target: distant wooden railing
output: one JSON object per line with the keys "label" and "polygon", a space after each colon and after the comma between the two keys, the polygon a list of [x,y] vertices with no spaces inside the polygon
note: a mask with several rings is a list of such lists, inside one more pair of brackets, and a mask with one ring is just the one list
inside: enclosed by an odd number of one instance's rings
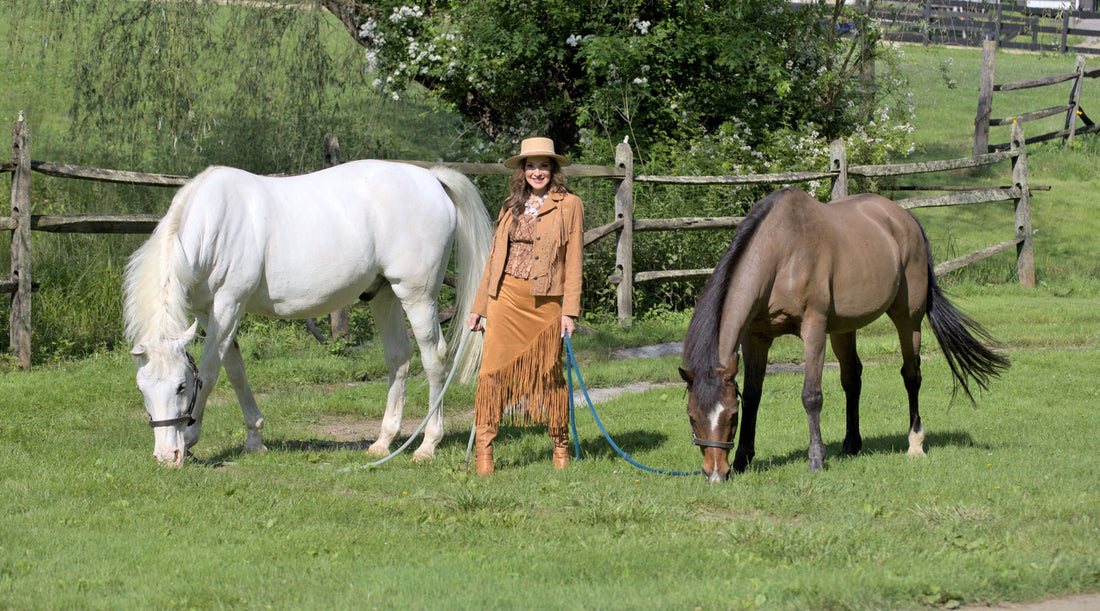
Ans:
{"label": "distant wooden railing", "polygon": [[[1075,135],[1100,131],[1100,125],[1093,122],[1081,107],[1081,92],[1084,79],[1100,77],[1100,68],[1085,69],[1086,59],[1082,56],[1077,56],[1073,72],[1036,78],[998,85],[994,84],[995,66],[995,44],[991,41],[986,41],[983,46],[983,56],[977,113],[975,123],[973,153],[977,155],[992,151],[1010,149],[1010,143],[988,145],[990,126],[1006,126],[1024,123],[1052,116],[1065,115],[1064,129],[1027,138],[1027,144],[1059,138],[1069,141],[1074,139]],[[1029,112],[1003,118],[991,118],[994,93],[1055,85],[1070,81],[1072,82],[1067,104]],[[1078,126],[1078,120],[1084,125]]]}
{"label": "distant wooden railing", "polygon": [[998,48],[1065,53],[1096,54],[1100,49],[1088,46],[1070,44],[1074,38],[1088,38],[1100,36],[1100,31],[1089,28],[1100,16],[1096,11],[1096,1],[1091,2],[1091,11],[1071,8],[1075,3],[1065,2],[1063,8],[1040,8],[1028,6],[1026,2],[986,2],[961,0],[856,0],[855,5],[866,6],[868,15],[881,25],[882,36],[888,40],[923,44],[954,45],[978,47],[988,39]]}
{"label": "distant wooden railing", "polygon": [[[710,176],[634,175],[632,149],[625,143],[616,146],[614,166],[572,165],[563,170],[568,177],[616,180],[614,212],[609,222],[584,232],[585,246],[614,235],[616,240],[615,267],[607,279],[617,287],[617,313],[623,325],[630,325],[633,315],[633,288],[636,283],[707,277],[713,269],[653,270],[635,271],[633,263],[633,232],[660,231],[694,231],[736,228],[744,219],[738,216],[645,219],[635,217],[634,183],[674,185],[782,185],[829,179],[834,199],[847,195],[850,176],[879,177],[910,175],[988,166],[1007,160],[1012,164],[1010,187],[918,187],[923,190],[945,193],[897,200],[905,208],[964,205],[1010,200],[1015,202],[1014,237],[936,266],[936,274],[943,274],[1016,246],[1019,282],[1027,287],[1035,284],[1030,206],[1025,143],[1022,126],[1015,124],[1009,150],[958,159],[903,164],[848,166],[843,142],[832,143],[828,170],[821,172],[790,172],[769,174]],[[22,114],[13,126],[12,161],[0,165],[0,172],[12,174],[12,216],[0,218],[0,230],[12,231],[11,278],[0,280],[0,293],[11,293],[10,346],[24,369],[31,365],[31,297],[34,287],[31,266],[31,232],[149,234],[162,216],[154,214],[31,215],[31,171],[56,177],[150,186],[177,187],[185,183],[189,177],[100,169],[31,160],[28,130]],[[442,165],[473,175],[510,175],[513,171],[500,164],[447,163],[403,161],[423,167]],[[325,166],[339,163],[338,144],[331,135],[326,136]],[[339,333],[339,320],[333,320],[335,333]]]}

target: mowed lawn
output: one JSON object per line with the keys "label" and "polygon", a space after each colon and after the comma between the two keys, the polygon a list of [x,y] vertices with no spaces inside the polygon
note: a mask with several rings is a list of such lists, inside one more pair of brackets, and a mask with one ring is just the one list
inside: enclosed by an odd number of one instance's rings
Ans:
{"label": "mowed lawn", "polygon": [[[915,608],[1037,598],[1099,589],[1100,489],[1096,459],[1100,315],[1093,301],[1000,289],[992,295],[970,295],[959,302],[1003,337],[1014,367],[973,405],[952,395],[948,370],[934,347],[926,349],[923,399],[927,457],[905,455],[907,415],[890,328],[875,324],[865,337],[864,452],[856,458],[837,457],[843,432],[843,401],[836,370],[826,372],[823,427],[830,454],[823,473],[806,472],[806,422],[800,403],[801,375],[776,373],[766,381],[756,459],[748,472],[723,485],[707,485],[701,477],[669,477],[640,471],[618,458],[598,432],[585,406],[577,406],[583,459],[561,473],[552,470],[546,433],[506,427],[498,445],[498,475],[482,480],[463,464],[473,389],[459,386],[448,403],[448,433],[433,462],[418,465],[405,455],[377,469],[363,470],[365,440],[334,435],[332,423],[360,424],[380,416],[379,380],[359,384],[340,379],[348,360],[305,345],[252,361],[253,380],[267,419],[267,455],[239,455],[244,435],[231,390],[224,384],[216,390],[195,459],[179,470],[162,467],[151,456],[152,438],[126,355],[113,353],[75,363],[3,374],[0,462],[0,604],[13,608],[257,608],[577,608]],[[699,455],[691,443],[680,385],[621,396],[598,406],[600,417],[620,446],[641,463],[665,469],[698,469]],[[578,336],[577,348],[586,379],[672,381],[678,360],[608,361],[603,344]],[[422,415],[427,390],[414,384],[410,411]],[[1037,319],[1012,322],[1024,305]],[[370,357],[362,356],[352,366],[370,370]],[[245,340],[245,352],[259,350],[260,340]],[[796,341],[777,352],[797,354]]]}

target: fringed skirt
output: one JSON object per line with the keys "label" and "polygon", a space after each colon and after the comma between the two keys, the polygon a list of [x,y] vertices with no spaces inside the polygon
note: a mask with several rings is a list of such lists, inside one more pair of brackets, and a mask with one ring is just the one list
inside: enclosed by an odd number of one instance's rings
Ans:
{"label": "fringed skirt", "polygon": [[497,298],[488,301],[483,352],[475,399],[475,419],[477,424],[494,424],[503,421],[516,425],[547,424],[551,434],[566,431],[568,423],[568,393],[561,366],[562,347],[561,330],[561,297],[532,296],[530,281],[505,274]]}

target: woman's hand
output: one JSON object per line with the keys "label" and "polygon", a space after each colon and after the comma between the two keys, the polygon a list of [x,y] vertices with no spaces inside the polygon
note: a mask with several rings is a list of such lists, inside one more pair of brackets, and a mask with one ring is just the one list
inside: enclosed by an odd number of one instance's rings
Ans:
{"label": "woman's hand", "polygon": [[561,321],[561,327],[562,331],[561,335],[563,338],[567,336],[571,337],[572,334],[575,329],[575,324],[573,318],[569,316],[563,315]]}
{"label": "woman's hand", "polygon": [[467,320],[467,325],[470,330],[475,332],[478,331],[482,331],[484,327],[483,321],[484,319],[479,315],[475,313],[471,313]]}

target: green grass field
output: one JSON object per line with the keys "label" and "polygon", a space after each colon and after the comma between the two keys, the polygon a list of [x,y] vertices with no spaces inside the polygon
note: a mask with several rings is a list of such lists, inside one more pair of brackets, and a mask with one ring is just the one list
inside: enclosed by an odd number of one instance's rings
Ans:
{"label": "green grass field", "polygon": [[[368,423],[381,416],[385,373],[378,348],[336,356],[295,327],[255,325],[240,340],[266,424],[267,455],[240,455],[244,436],[234,395],[223,378],[212,398],[195,460],[178,470],[158,466],[129,357],[122,348],[25,372],[0,369],[0,607],[16,609],[97,608],[473,608],[917,609],[1039,599],[1100,590],[1100,487],[1096,457],[1100,330],[1095,201],[1100,146],[1094,141],[1029,149],[1032,182],[1054,187],[1033,197],[1040,287],[1026,290],[1014,283],[1012,256],[1000,256],[944,280],[956,303],[1000,338],[1014,366],[972,405],[952,395],[948,370],[930,334],[926,334],[922,401],[927,457],[905,456],[907,419],[896,338],[881,320],[862,333],[864,452],[854,459],[837,457],[843,433],[843,398],[836,370],[825,372],[823,430],[829,453],[823,473],[806,472],[806,419],[800,403],[801,375],[775,374],[766,383],[754,464],[725,486],[643,472],[622,461],[601,437],[584,405],[577,408],[582,459],[560,474],[552,469],[545,431],[505,428],[497,445],[498,474],[481,480],[463,463],[474,388],[455,386],[446,401],[447,433],[433,462],[419,465],[404,455],[375,470],[346,470],[367,463]],[[968,155],[975,100],[977,51],[905,47],[905,67],[913,87],[917,130],[925,159]],[[621,447],[645,465],[694,471],[701,461],[690,440],[682,385],[668,385],[601,403],[598,414]],[[596,323],[574,342],[588,386],[676,382],[678,358],[614,361],[609,356],[617,348],[683,339],[686,313],[641,320],[631,329]],[[1008,238],[1012,212],[991,206],[988,211],[921,211],[939,259]],[[1007,54],[998,57],[1001,75],[1061,72],[1073,59]],[[427,388],[417,376],[411,384],[407,422],[424,415]],[[773,349],[772,361],[797,363],[802,357],[798,340],[784,339]],[[946,59],[960,72],[951,88],[944,77]],[[943,182],[986,179],[962,175]]]}

